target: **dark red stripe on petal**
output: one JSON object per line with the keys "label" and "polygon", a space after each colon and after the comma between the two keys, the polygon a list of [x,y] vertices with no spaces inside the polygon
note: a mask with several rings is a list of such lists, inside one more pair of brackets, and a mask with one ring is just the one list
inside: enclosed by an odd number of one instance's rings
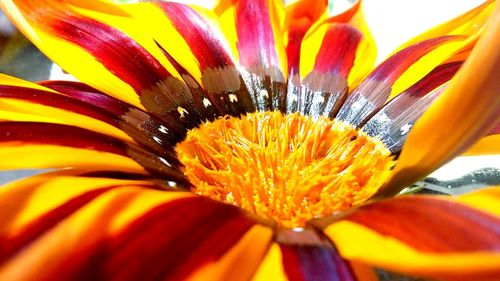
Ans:
{"label": "dark red stripe on petal", "polygon": [[211,24],[190,7],[184,4],[169,2],[164,2],[158,4],[162,9],[170,20],[173,25],[187,42],[198,61],[201,69],[222,67],[234,65],[233,64],[232,60],[216,35],[217,34]]}
{"label": "dark red stripe on petal", "polygon": [[37,83],[43,86],[54,90],[71,97],[79,100],[93,105],[103,109],[113,114],[118,116],[123,114],[128,111],[131,105],[112,97],[105,94],[100,91],[80,82],[66,81],[55,81],[51,80]]}
{"label": "dark red stripe on petal", "polygon": [[302,245],[280,245],[283,257],[283,263],[286,274],[290,281],[322,280],[341,281],[354,281],[355,279],[347,264],[333,248],[329,247]]}
{"label": "dark red stripe on petal", "polygon": [[393,82],[404,72],[417,61],[422,57],[443,44],[462,39],[464,38],[461,36],[450,35],[452,36],[443,36],[430,39],[421,42],[410,46],[398,52],[387,59],[372,71],[368,78],[386,82],[392,85]]}
{"label": "dark red stripe on petal", "polygon": [[52,228],[67,217],[97,197],[115,187],[108,187],[86,192],[78,196],[71,199],[60,206],[46,213],[41,215],[35,220],[13,235],[5,236],[0,236],[0,264],[7,260],[19,251],[44,233]]}
{"label": "dark red stripe on petal", "polygon": [[500,251],[500,218],[471,208],[464,205],[445,200],[426,197],[414,196],[410,197],[403,197],[382,201],[362,207],[347,217],[347,219],[365,226],[379,233],[399,240],[421,251],[430,252],[484,251]]}
{"label": "dark red stripe on petal", "polygon": [[44,81],[39,84],[57,91],[63,94],[98,107],[112,115],[117,119],[117,126],[139,143],[148,147],[158,153],[165,150],[167,144],[173,145],[182,138],[186,130],[176,119],[163,117],[155,117],[154,113],[141,111],[142,110],[101,92],[91,87],[79,82],[63,81]]}
{"label": "dark red stripe on petal", "polygon": [[120,31],[114,28],[89,18],[70,16],[65,16],[48,21],[48,23],[53,32],[63,39],[73,43],[83,48],[105,66],[110,71],[124,81],[129,84],[138,92],[142,90],[151,88],[157,83],[166,79],[170,75],[162,65],[154,57],[135,41]]}
{"label": "dark red stripe on petal", "polygon": [[301,44],[304,37],[307,32],[311,26],[313,22],[308,18],[301,18],[297,19],[289,29],[288,34],[288,43],[286,47],[287,60],[288,68],[288,76],[296,75],[299,73],[300,63],[300,58]]}
{"label": "dark red stripe on petal", "polygon": [[62,95],[46,91],[36,89],[13,86],[0,85],[0,98],[9,98],[22,100],[53,107],[58,108],[77,113],[97,119],[115,126],[117,125],[117,118],[111,114],[92,104]]}
{"label": "dark red stripe on petal", "polygon": [[[315,3],[311,3],[310,1],[299,1],[293,9],[290,16],[286,20],[289,25],[288,36],[288,45],[286,46],[286,50],[288,62],[288,72],[290,77],[298,73],[300,62],[300,53],[302,40],[312,25],[321,15],[325,9],[328,1],[315,1]],[[345,23],[351,20],[359,8],[360,1],[355,1],[350,8],[341,13],[331,17],[324,21],[326,23]],[[314,4],[313,8],[310,7]]]}
{"label": "dark red stripe on petal", "polygon": [[438,66],[423,78],[416,83],[410,87],[403,93],[394,99],[396,99],[402,95],[406,95],[405,92],[415,97],[421,97],[430,92],[434,89],[450,80],[456,73],[462,65],[463,61],[456,61],[454,62],[448,63]]}
{"label": "dark red stripe on petal", "polygon": [[323,73],[334,72],[347,79],[354,62],[355,57],[358,46],[362,38],[362,34],[352,26],[345,24],[334,24],[329,27],[325,35],[318,54],[317,55],[314,68],[315,70]]}
{"label": "dark red stripe on petal", "polygon": [[319,234],[314,230],[307,228],[299,231],[288,229],[277,229],[276,240],[279,243],[282,254],[283,267],[289,281],[323,280],[340,281],[354,281],[355,279],[349,265],[342,259],[329,240]]}
{"label": "dark red stripe on petal", "polygon": [[147,212],[116,236],[104,239],[84,249],[79,249],[54,272],[55,279],[74,280],[184,280],[192,273],[203,266],[218,260],[226,252],[231,249],[254,223],[245,217],[235,208],[198,197],[175,200],[157,207]]}
{"label": "dark red stripe on petal", "polygon": [[410,46],[398,52],[378,66],[369,76],[356,87],[348,97],[340,109],[336,117],[340,120],[351,124],[357,127],[361,127],[377,111],[386,103],[391,91],[392,85],[398,77],[423,56],[438,47],[446,43],[464,38],[461,36],[443,36],[424,41]]}
{"label": "dark red stripe on petal", "polygon": [[127,155],[126,150],[126,144],[112,137],[101,134],[88,130],[72,126],[58,124],[37,122],[0,122],[0,142],[19,142],[20,145],[25,144],[43,144],[64,146],[89,149],[108,152],[121,155]]}
{"label": "dark red stripe on petal", "polygon": [[286,47],[286,51],[288,63],[288,71],[289,77],[295,74],[298,74],[300,62],[300,53],[302,40],[309,29],[312,25],[322,14],[326,12],[328,1],[324,0],[311,2],[302,0],[295,3],[287,7],[285,23],[285,27],[288,31],[288,42]]}
{"label": "dark red stripe on petal", "polygon": [[442,92],[444,88],[433,90],[451,79],[461,66],[462,62],[451,62],[437,67],[427,75],[415,84],[389,102],[367,121],[363,128],[366,133],[382,140],[393,153],[397,153],[401,150],[411,128],[416,121]]}
{"label": "dark red stripe on petal", "polygon": [[236,9],[236,25],[238,40],[237,45],[239,53],[239,59],[241,64],[246,67],[251,69],[252,67],[261,65],[265,67],[277,66],[278,62],[276,54],[274,38],[270,15],[270,11],[269,2],[265,0],[257,0],[253,1],[238,1]]}
{"label": "dark red stripe on petal", "polygon": [[172,180],[184,185],[187,184],[187,180],[179,169],[181,165],[171,147],[166,146],[163,150],[158,153],[152,152],[132,144],[127,143],[112,137],[77,127],[59,124],[36,122],[0,122],[0,142],[14,142],[19,145],[27,145],[31,144],[64,146],[69,147],[101,151],[121,155],[132,158],[152,174],[162,177],[167,180]]}

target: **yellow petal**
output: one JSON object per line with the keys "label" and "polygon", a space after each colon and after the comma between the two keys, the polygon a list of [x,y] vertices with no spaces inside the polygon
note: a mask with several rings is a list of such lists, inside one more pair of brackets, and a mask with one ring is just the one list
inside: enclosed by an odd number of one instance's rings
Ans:
{"label": "yellow petal", "polygon": [[[71,111],[72,110],[57,107],[57,103],[50,105],[37,104],[36,101],[32,101],[28,98],[24,99],[11,98],[0,95],[0,120],[19,121],[26,121],[45,122],[70,125],[76,126],[118,138],[125,141],[133,141],[130,137],[121,130],[110,124],[100,120]],[[30,90],[40,90],[49,93],[60,94],[52,90],[33,83],[2,74],[0,74],[0,86],[9,86],[22,87],[22,90],[27,92],[25,96],[29,96]],[[4,90],[8,91],[9,89]]]}
{"label": "yellow petal", "polygon": [[268,252],[264,258],[259,268],[254,276],[252,280],[257,281],[276,280],[274,281],[288,280],[288,279],[284,270],[282,260],[282,255],[279,244],[273,243],[270,248]]}
{"label": "yellow petal", "polygon": [[326,235],[332,239],[342,255],[346,258],[380,267],[388,270],[412,275],[463,280],[495,280],[492,276],[498,276],[500,270],[498,266],[500,259],[498,234],[500,230],[500,212],[499,208],[500,192],[498,187],[479,191],[456,198],[448,197],[434,198],[427,196],[410,196],[381,201],[360,208],[345,216],[342,220],[333,222],[325,228]]}
{"label": "yellow petal", "polygon": [[500,109],[500,99],[498,93],[500,86],[498,75],[500,68],[500,51],[498,47],[500,43],[500,7],[497,7],[476,47],[466,62],[453,79],[449,87],[417,122],[410,133],[394,170],[393,175],[384,192],[386,194],[394,193],[406,186],[423,177],[464,151],[483,135],[487,133],[498,121],[498,113]]}
{"label": "yellow petal", "polygon": [[[164,57],[149,34],[144,32],[145,28],[140,21],[134,20],[122,7],[109,3],[100,8],[95,4],[80,4],[72,5],[71,1],[59,1],[41,0],[36,2],[19,0],[7,0],[0,4],[6,13],[23,33],[46,55],[80,80],[100,90],[141,108],[137,93],[139,86],[133,81],[148,80],[150,85],[155,78],[156,72],[160,71],[164,75],[168,75],[162,64],[174,74],[173,68]],[[78,29],[78,33],[66,34],[65,27],[74,30]],[[134,49],[135,55],[126,55],[126,51]],[[87,44],[92,38],[97,39],[91,45]],[[146,59],[136,60],[140,55],[144,55]],[[115,35],[108,38],[100,38],[104,36],[109,36],[110,32]],[[147,71],[140,69],[147,65]],[[44,14],[39,14],[39,10],[44,10]],[[134,67],[124,67],[130,63]],[[35,10],[32,5],[37,5]]]}
{"label": "yellow petal", "polygon": [[0,166],[0,170],[22,169],[29,168],[65,168],[72,167],[86,169],[98,169],[106,171],[112,170],[117,171],[122,171],[136,173],[145,173],[144,168],[136,162],[130,158],[120,155],[88,149],[79,148],[65,147],[54,145],[30,145],[16,146],[13,144],[2,144],[0,147],[0,159],[2,159]]}

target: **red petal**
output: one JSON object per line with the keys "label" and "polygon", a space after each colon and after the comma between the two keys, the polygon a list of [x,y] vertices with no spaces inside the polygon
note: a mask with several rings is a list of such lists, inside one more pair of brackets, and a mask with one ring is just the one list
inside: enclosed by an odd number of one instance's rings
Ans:
{"label": "red petal", "polygon": [[5,142],[9,143],[12,142],[23,145],[38,144],[62,146],[108,152],[132,158],[146,169],[155,174],[180,183],[185,183],[186,179],[182,173],[178,168],[180,165],[177,158],[173,152],[166,151],[162,156],[158,156],[137,146],[125,143],[115,138],[84,129],[66,125],[36,122],[0,122],[0,143]]}
{"label": "red petal", "polygon": [[431,91],[450,80],[462,65],[461,61],[449,63],[439,66],[432,71],[418,82],[393,99],[378,112],[363,126],[363,130],[368,134],[374,137],[381,139],[393,153],[398,153],[401,149],[408,134],[410,129],[416,121],[442,92],[443,88]]}
{"label": "red petal", "polygon": [[362,37],[361,33],[353,27],[347,24],[334,24],[329,27],[325,35],[315,62],[314,70],[324,73],[329,72],[334,72],[347,79],[354,62],[356,51]]}
{"label": "red petal", "polygon": [[398,239],[420,251],[431,252],[488,251],[500,251],[500,218],[491,215],[454,202],[426,197],[413,196],[411,197],[403,197],[379,202],[362,207],[347,217],[347,219],[368,227],[382,234]]}
{"label": "red petal", "polygon": [[342,259],[329,240],[326,238],[317,234],[315,230],[305,229],[301,231],[297,231],[288,229],[279,229],[276,235],[276,239],[279,245],[281,251],[283,270],[290,281],[323,280],[354,281],[356,279],[348,263]]}
{"label": "red petal", "polygon": [[389,96],[392,85],[396,79],[414,63],[429,52],[446,43],[463,38],[460,36],[444,36],[427,40],[403,49],[382,63],[350,94],[337,115],[338,119],[349,123],[355,126],[359,126],[366,122],[368,117],[376,110],[382,107],[387,100]]}
{"label": "red petal", "polygon": [[47,280],[160,280],[177,280],[186,279],[192,273],[203,266],[216,261],[226,252],[232,248],[255,223],[242,216],[238,210],[203,198],[196,197],[179,199],[161,205],[152,209],[127,227],[115,237],[99,240],[79,251],[75,251],[75,255],[65,261]]}

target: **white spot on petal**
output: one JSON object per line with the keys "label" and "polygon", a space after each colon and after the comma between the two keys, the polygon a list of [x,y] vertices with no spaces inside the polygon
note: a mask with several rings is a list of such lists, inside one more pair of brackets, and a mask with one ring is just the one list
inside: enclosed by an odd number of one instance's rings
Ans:
{"label": "white spot on petal", "polygon": [[164,164],[169,167],[173,167],[172,166],[168,161],[161,157],[159,157],[159,160]]}
{"label": "white spot on petal", "polygon": [[402,135],[406,135],[410,130],[412,126],[411,124],[407,124],[405,125],[400,128],[401,134]]}
{"label": "white spot on petal", "polygon": [[184,118],[185,116],[185,114],[189,114],[187,110],[182,107],[178,106],[180,107],[177,107],[177,110],[180,115],[181,118]]}
{"label": "white spot on petal", "polygon": [[260,92],[260,96],[262,97],[269,98],[269,95],[267,90],[266,89],[262,89]]}
{"label": "white spot on petal", "polygon": [[168,134],[168,128],[164,127],[166,126],[160,125],[158,129],[159,131],[165,134]]}
{"label": "white spot on petal", "polygon": [[161,139],[155,136],[153,136],[153,140],[155,140],[158,144],[162,144],[163,143]]}
{"label": "white spot on petal", "polygon": [[167,181],[167,185],[170,187],[176,187],[177,185],[177,183],[173,181]]}
{"label": "white spot on petal", "polygon": [[204,98],[203,101],[203,105],[207,108],[212,105],[210,101],[206,98]]}
{"label": "white spot on petal", "polygon": [[229,94],[229,98],[230,102],[237,102],[238,100],[237,96],[233,94]]}

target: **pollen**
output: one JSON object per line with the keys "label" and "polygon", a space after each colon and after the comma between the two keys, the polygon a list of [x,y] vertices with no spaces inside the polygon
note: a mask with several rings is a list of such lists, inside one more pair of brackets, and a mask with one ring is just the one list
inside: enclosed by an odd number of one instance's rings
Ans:
{"label": "pollen", "polygon": [[258,112],[245,115],[239,118],[226,116],[200,126],[189,131],[185,140],[176,146],[176,151],[180,160],[184,166],[184,173],[193,185],[192,191],[215,200],[234,205],[263,218],[272,220],[284,227],[303,227],[308,220],[332,214],[366,202],[387,180],[394,161],[389,151],[382,142],[343,122],[322,117],[303,116],[298,113],[290,114],[283,114],[279,112]]}

